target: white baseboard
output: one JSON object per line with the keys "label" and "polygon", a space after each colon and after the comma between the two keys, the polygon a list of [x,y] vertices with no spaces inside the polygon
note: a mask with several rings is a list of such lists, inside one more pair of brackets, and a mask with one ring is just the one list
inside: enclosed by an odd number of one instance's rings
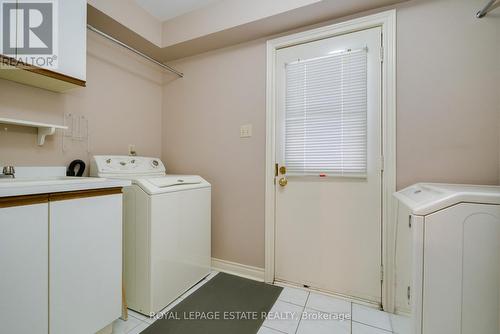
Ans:
{"label": "white baseboard", "polygon": [[407,308],[397,307],[396,305],[394,312],[394,314],[409,317],[411,317],[412,314],[411,309]]}
{"label": "white baseboard", "polygon": [[212,269],[218,271],[250,279],[262,282],[264,281],[264,269],[262,268],[246,265],[229,261],[213,258],[212,259]]}

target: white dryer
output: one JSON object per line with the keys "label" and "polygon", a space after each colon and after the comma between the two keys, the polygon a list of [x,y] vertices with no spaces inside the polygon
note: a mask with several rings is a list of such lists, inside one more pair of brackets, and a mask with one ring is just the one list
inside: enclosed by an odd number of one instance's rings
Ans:
{"label": "white dryer", "polygon": [[94,156],[91,165],[91,176],[132,180],[132,185],[124,189],[124,281],[128,307],[136,311],[149,316],[160,311],[187,290],[210,273],[211,253],[211,185],[200,176],[176,175],[167,175],[165,167],[160,159],[143,157],[117,156]]}
{"label": "white dryer", "polygon": [[396,307],[399,312],[410,311],[413,319],[413,327],[412,334],[454,334],[461,333],[500,334],[500,186],[451,185],[447,184],[417,184],[402,190],[395,194],[400,203],[398,216],[396,260]]}

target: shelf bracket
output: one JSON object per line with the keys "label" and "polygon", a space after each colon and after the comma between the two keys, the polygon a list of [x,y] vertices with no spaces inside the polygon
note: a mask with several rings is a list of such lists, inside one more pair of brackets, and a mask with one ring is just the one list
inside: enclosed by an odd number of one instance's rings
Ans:
{"label": "shelf bracket", "polygon": [[38,127],[37,143],[39,147],[44,145],[46,136],[50,135],[54,135],[56,129],[54,128],[56,127]]}

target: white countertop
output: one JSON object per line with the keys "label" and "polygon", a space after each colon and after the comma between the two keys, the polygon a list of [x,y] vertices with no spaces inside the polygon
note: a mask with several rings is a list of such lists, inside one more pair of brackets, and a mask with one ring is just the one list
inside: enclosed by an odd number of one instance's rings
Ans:
{"label": "white countertop", "polygon": [[440,210],[458,203],[469,203],[500,204],[500,186],[489,186],[469,185],[447,184],[419,183],[401,190],[394,195],[397,198],[410,209],[413,214],[418,215],[426,215]]}
{"label": "white countertop", "polygon": [[40,194],[64,192],[98,189],[120,187],[129,186],[132,182],[125,180],[99,178],[77,177],[69,177],[57,176],[55,177],[33,178],[17,178],[13,179],[9,178],[0,178],[0,197],[22,196],[25,195]]}

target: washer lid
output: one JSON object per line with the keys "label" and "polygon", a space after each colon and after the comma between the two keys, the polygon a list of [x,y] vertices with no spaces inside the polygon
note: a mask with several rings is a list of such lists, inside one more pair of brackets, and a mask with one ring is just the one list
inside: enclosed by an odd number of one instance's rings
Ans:
{"label": "washer lid", "polygon": [[488,186],[468,185],[446,184],[418,183],[395,193],[394,196],[410,209],[413,214],[418,215],[426,215],[463,202],[485,204],[500,204],[500,186]]}
{"label": "washer lid", "polygon": [[196,184],[200,184],[204,181],[201,177],[197,176],[185,176],[179,175],[181,176],[170,176],[155,178],[151,178],[147,179],[151,184],[159,188],[165,188],[175,186],[192,185]]}
{"label": "washer lid", "polygon": [[211,185],[205,180],[202,177],[194,175],[168,175],[160,177],[151,177],[138,179],[133,182],[138,185],[147,193],[151,195],[164,193],[181,191],[202,188],[210,187]]}

